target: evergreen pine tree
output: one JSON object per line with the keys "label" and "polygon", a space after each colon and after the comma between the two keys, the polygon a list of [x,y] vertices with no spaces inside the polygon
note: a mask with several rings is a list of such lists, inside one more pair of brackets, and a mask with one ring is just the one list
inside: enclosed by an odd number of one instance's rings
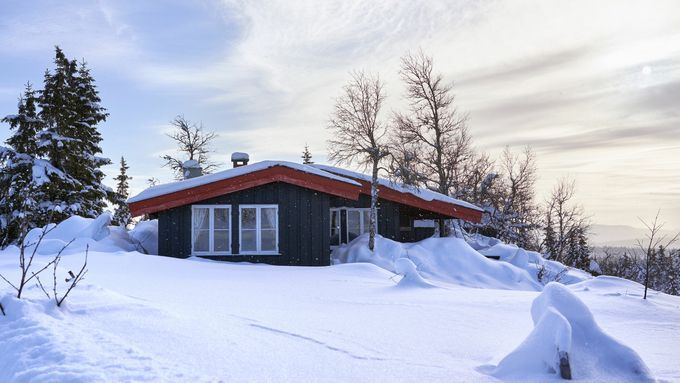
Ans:
{"label": "evergreen pine tree", "polygon": [[115,194],[115,202],[117,206],[114,212],[113,219],[113,223],[125,227],[131,222],[131,214],[127,202],[129,194],[129,186],[128,181],[132,178],[126,174],[129,168],[123,156],[121,157],[120,168],[120,174],[115,179],[117,182],[117,186]]}
{"label": "evergreen pine tree", "polygon": [[39,210],[44,196],[39,192],[39,187],[46,178],[46,174],[39,172],[50,170],[45,161],[37,158],[38,149],[36,141],[36,134],[41,128],[42,124],[37,115],[36,101],[36,95],[30,83],[27,83],[23,94],[19,101],[17,114],[7,116],[0,121],[9,124],[13,133],[11,137],[6,140],[7,147],[0,147],[0,246],[5,246],[16,241],[21,235],[23,230],[29,230],[42,223],[39,218],[43,215]]}
{"label": "evergreen pine tree", "polygon": [[578,227],[577,240],[578,257],[575,266],[576,267],[586,271],[590,271],[590,267],[592,258],[592,252],[589,245],[588,246],[587,231],[582,227]]}
{"label": "evergreen pine tree", "polygon": [[60,48],[56,46],[54,74],[46,71],[44,79],[44,86],[39,99],[41,110],[39,115],[45,125],[44,130],[39,133],[41,154],[49,160],[49,164],[60,171],[51,175],[45,191],[50,200],[49,207],[55,214],[57,221],[76,214],[86,217],[95,217],[101,213],[105,206],[104,198],[112,199],[114,193],[101,183],[104,177],[100,167],[111,162],[107,159],[99,157],[101,136],[97,130],[97,124],[106,120],[108,114],[99,104],[100,100],[93,80],[84,62],[78,66],[75,60],[68,60]]}
{"label": "evergreen pine tree", "polygon": [[303,161],[303,164],[311,164],[315,163],[312,161],[312,156],[311,152],[310,152],[307,144],[305,144],[305,147],[301,157]]}

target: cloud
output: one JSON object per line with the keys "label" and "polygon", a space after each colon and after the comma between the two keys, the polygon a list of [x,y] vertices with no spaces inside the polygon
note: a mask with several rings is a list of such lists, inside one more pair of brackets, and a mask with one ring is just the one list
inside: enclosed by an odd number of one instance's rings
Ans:
{"label": "cloud", "polygon": [[[678,160],[680,141],[677,101],[680,95],[680,7],[676,1],[639,2],[599,1],[447,1],[443,0],[287,1],[234,0],[191,2],[91,2],[82,0],[56,5],[52,3],[0,5],[0,54],[5,58],[31,57],[40,53],[42,62],[55,43],[87,59],[102,77],[103,92],[134,101],[120,102],[110,130],[138,137],[134,143],[119,137],[107,138],[113,152],[133,151],[138,174],[160,174],[151,158],[173,146],[168,140],[158,140],[158,129],[146,128],[163,124],[180,112],[192,120],[200,120],[220,134],[217,145],[221,159],[234,150],[250,151],[253,158],[297,159],[305,142],[309,144],[317,161],[323,161],[328,133],[325,128],[332,105],[352,69],[376,70],[387,83],[387,113],[404,107],[403,90],[398,77],[399,58],[407,51],[421,48],[434,57],[436,69],[454,82],[459,109],[471,113],[470,127],[479,145],[492,153],[507,145],[533,145],[539,153],[542,191],[548,189],[554,178],[565,173],[576,174],[584,200],[592,210],[613,218],[611,211],[626,205],[628,200],[608,201],[608,190],[624,190],[640,202],[636,208],[647,209],[670,200],[663,192],[663,182],[680,183]],[[626,184],[626,175],[642,175],[661,191],[646,199],[644,186]],[[672,168],[659,170],[655,163],[670,163]],[[610,183],[603,192],[602,179]]]}

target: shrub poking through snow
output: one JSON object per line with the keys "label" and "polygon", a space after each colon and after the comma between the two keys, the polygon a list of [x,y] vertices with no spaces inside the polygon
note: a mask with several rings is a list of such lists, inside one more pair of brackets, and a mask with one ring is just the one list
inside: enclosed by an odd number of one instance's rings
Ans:
{"label": "shrub poking through snow", "polygon": [[[53,296],[57,307],[61,307],[61,306],[72,290],[76,287],[79,282],[83,280],[87,271],[87,264],[89,249],[89,245],[86,245],[85,260],[80,270],[75,275],[70,269],[68,272],[68,276],[64,281],[69,284],[63,296],[59,297],[58,291],[57,272],[58,265],[61,259],[61,252],[56,256],[53,262]],[[43,288],[44,292],[49,296]]]}
{"label": "shrub poking through snow", "polygon": [[[19,280],[16,284],[11,282],[4,276],[0,273],[0,277],[17,292],[17,298],[20,299],[25,287],[31,280],[35,278],[39,281],[38,275],[47,269],[51,265],[55,262],[52,260],[36,271],[33,270],[33,264],[36,254],[38,248],[45,237],[55,226],[47,227],[40,229],[40,233],[35,241],[27,241],[28,234],[26,233],[28,225],[28,223],[25,219],[21,224],[21,230],[23,233],[21,237],[19,251],[19,263],[20,273]],[[28,256],[29,249],[32,245],[34,247]]]}
{"label": "shrub poking through snow", "polygon": [[525,378],[530,375],[551,374],[558,374],[565,379],[586,379],[596,381],[637,382],[651,382],[655,381],[647,367],[636,352],[605,333],[598,325],[588,307],[566,287],[558,283],[549,283],[532,304],[531,313],[535,327],[522,344],[500,361],[497,367],[490,371],[492,375],[502,378]]}

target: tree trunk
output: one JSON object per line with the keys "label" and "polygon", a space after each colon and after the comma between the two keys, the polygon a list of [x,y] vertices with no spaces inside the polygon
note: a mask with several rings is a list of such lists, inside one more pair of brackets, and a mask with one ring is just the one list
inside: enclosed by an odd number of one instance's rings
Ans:
{"label": "tree trunk", "polygon": [[372,171],[371,190],[371,201],[369,223],[369,250],[373,252],[375,245],[375,241],[377,221],[377,211],[378,189],[378,161],[374,159]]}
{"label": "tree trunk", "polygon": [[446,231],[446,221],[444,218],[440,218],[442,219],[439,219],[439,237],[442,238],[446,237],[448,234]]}

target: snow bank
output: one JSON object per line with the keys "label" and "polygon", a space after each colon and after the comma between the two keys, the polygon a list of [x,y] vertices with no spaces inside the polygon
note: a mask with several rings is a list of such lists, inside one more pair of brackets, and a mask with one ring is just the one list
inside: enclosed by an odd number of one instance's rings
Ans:
{"label": "snow bank", "polygon": [[136,224],[129,234],[136,242],[140,247],[139,251],[147,254],[158,255],[158,220],[149,220],[147,221],[141,221]]}
{"label": "snow bank", "polygon": [[398,286],[404,288],[414,287],[423,288],[429,288],[434,286],[424,280],[420,275],[417,270],[416,266],[410,259],[406,258],[400,258],[395,261],[395,269],[396,273],[404,277],[399,281]]}
{"label": "snow bank", "polygon": [[364,234],[347,245],[338,248],[332,253],[333,263],[369,262],[392,272],[397,272],[397,262],[402,258],[407,258],[417,266],[417,271],[424,277],[471,287],[528,290],[540,291],[542,287],[526,270],[516,267],[511,264],[488,259],[468,245],[464,240],[457,238],[431,238],[415,243],[401,243],[377,236],[375,252],[368,251],[368,234]]}
{"label": "snow bank", "polygon": [[[47,232],[40,243],[36,253],[43,255],[57,253],[69,243],[63,253],[67,254],[84,251],[88,245],[90,251],[111,252],[147,251],[152,254],[157,253],[157,221],[142,221],[129,233],[125,228],[111,225],[111,216],[110,212],[105,212],[95,219],[76,216],[70,217],[58,224],[51,224],[46,227]],[[35,228],[28,233],[24,242],[28,247],[31,252],[43,233],[43,228]]]}
{"label": "snow bank", "polygon": [[499,378],[513,378],[545,380],[546,375],[556,375],[568,373],[575,379],[585,379],[595,381],[640,382],[654,382],[651,372],[636,352],[605,333],[598,325],[588,307],[566,287],[557,283],[549,283],[531,305],[531,314],[535,327],[522,344],[500,361],[497,367],[489,372]]}
{"label": "snow bank", "polygon": [[519,268],[526,270],[540,282],[544,284],[553,281],[559,282],[565,284],[572,284],[581,282],[593,278],[590,274],[581,270],[567,267],[561,263],[554,261],[544,259],[540,253],[523,249],[515,245],[504,243],[497,239],[476,235],[468,239],[471,246],[484,256],[493,257],[497,257],[502,261],[507,262]]}

